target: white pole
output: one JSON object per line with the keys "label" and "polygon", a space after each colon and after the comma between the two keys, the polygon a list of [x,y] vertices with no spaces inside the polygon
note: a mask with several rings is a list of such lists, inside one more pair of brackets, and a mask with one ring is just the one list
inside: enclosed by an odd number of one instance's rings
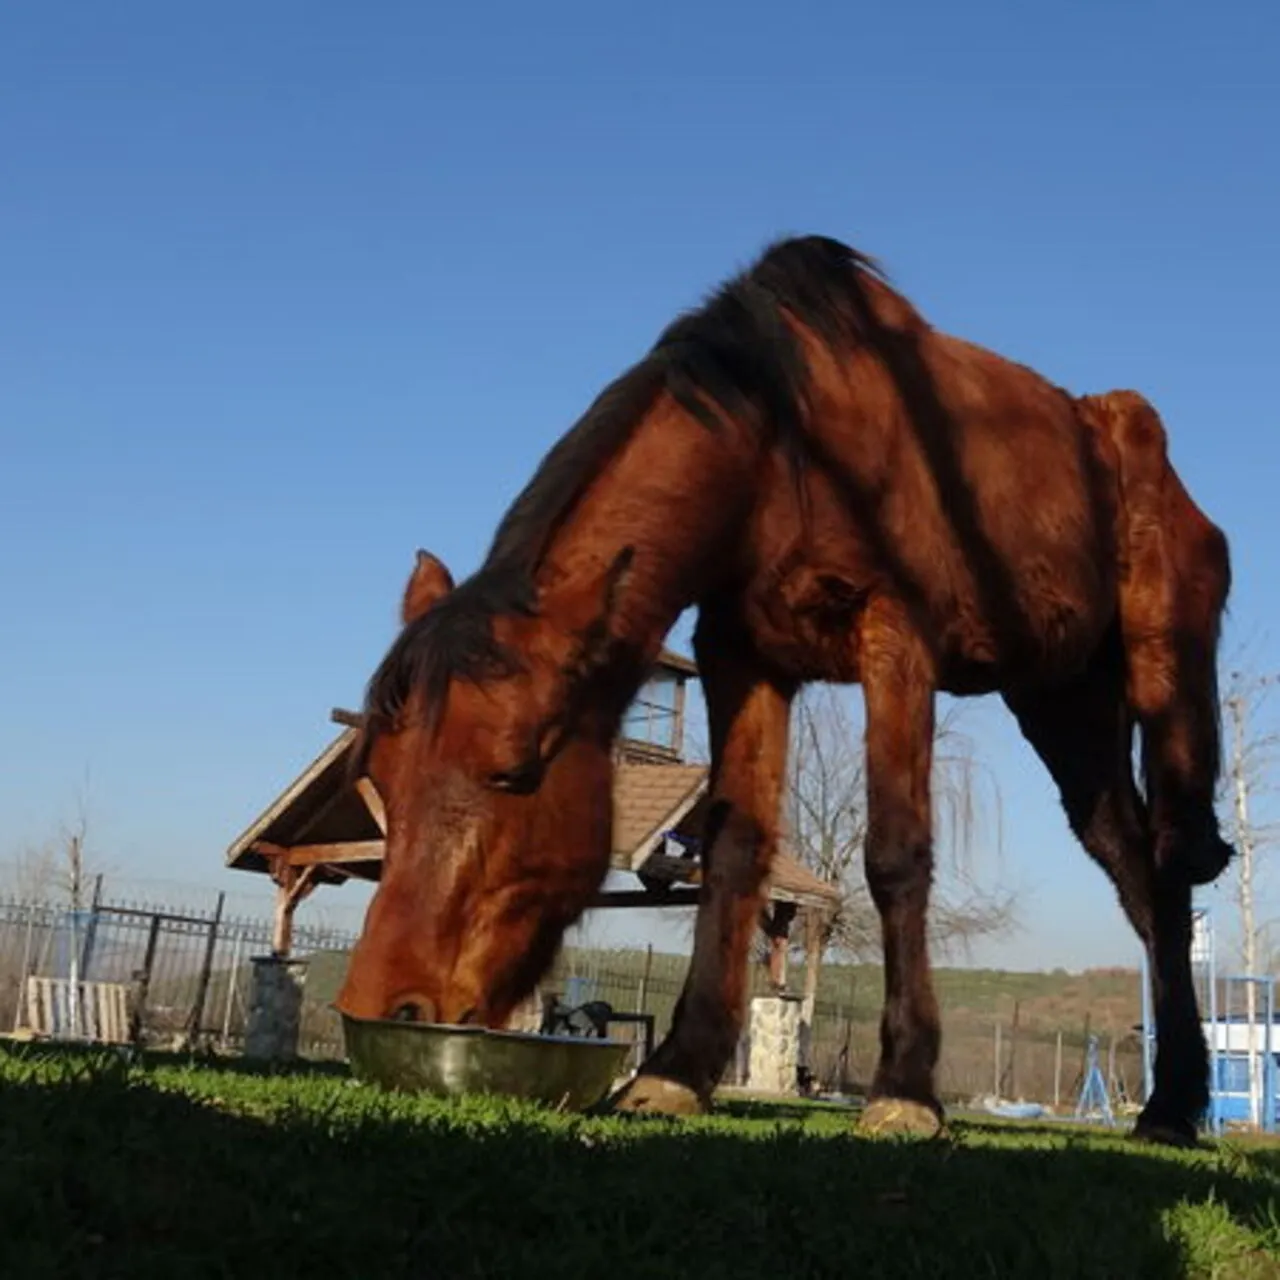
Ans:
{"label": "white pole", "polygon": [[238,976],[238,963],[244,936],[243,931],[238,931],[235,938],[228,981],[222,1030],[222,1046],[226,1049],[229,1037],[229,1029]]}
{"label": "white pole", "polygon": [[77,923],[78,913],[74,906],[69,914],[70,950],[69,974],[70,980],[70,1031],[72,1039],[78,1039],[80,1032],[80,973]]}

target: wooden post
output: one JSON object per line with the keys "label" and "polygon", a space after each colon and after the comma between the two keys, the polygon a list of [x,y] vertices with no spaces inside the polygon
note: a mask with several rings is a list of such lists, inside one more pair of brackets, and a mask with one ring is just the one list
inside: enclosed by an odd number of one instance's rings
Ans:
{"label": "wooden post", "polygon": [[641,1014],[646,1012],[648,986],[650,981],[653,953],[653,946],[651,942],[647,946],[644,966],[637,993],[635,1012]]}
{"label": "wooden post", "polygon": [[383,836],[387,834],[387,820],[385,806],[380,795],[369,777],[361,777],[356,784],[356,789],[363,800],[369,812]]}
{"label": "wooden post", "polygon": [[315,865],[309,865],[302,868],[291,866],[282,859],[277,859],[273,875],[278,888],[273,924],[272,946],[274,956],[286,959],[291,952],[293,916],[298,905],[314,888]]}
{"label": "wooden post", "polygon": [[824,923],[821,913],[811,908],[805,913],[806,927],[805,978],[804,982],[802,1019],[812,1023],[814,1017],[819,976],[822,959]]}
{"label": "wooden post", "polygon": [[1016,1100],[1020,1097],[1017,1067],[1017,1056],[1019,1032],[1020,1010],[1020,1001],[1015,999],[1010,1032],[1009,1075],[1010,1086],[1009,1097]]}
{"label": "wooden post", "polygon": [[1082,1088],[1085,1080],[1088,1067],[1089,1044],[1091,1032],[1091,1012],[1086,1010],[1083,1029],[1083,1043],[1082,1056],[1079,1079]]}
{"label": "wooden post", "polygon": [[1059,1107],[1062,1069],[1063,1041],[1063,1032],[1058,1030],[1056,1040],[1054,1088],[1054,1106],[1055,1110]]}
{"label": "wooden post", "polygon": [[12,1030],[16,1032],[26,1025],[25,1019],[28,979],[31,966],[31,955],[35,923],[35,905],[29,901],[26,905],[27,917],[27,926],[24,943],[17,993],[14,1021]]}
{"label": "wooden post", "polygon": [[797,909],[794,903],[775,902],[765,922],[765,931],[770,943],[768,962],[768,971],[770,983],[776,993],[785,990],[788,945],[791,925],[795,917]]}
{"label": "wooden post", "polygon": [[287,957],[291,949],[292,935],[292,920],[296,904],[291,893],[291,886],[286,875],[278,882],[276,901],[273,919],[272,944],[272,954],[281,957]]}
{"label": "wooden post", "polygon": [[841,1038],[840,1045],[836,1055],[835,1076],[836,1087],[841,1093],[845,1092],[849,1076],[849,1063],[852,1029],[852,1014],[847,1015],[842,1001],[837,1009],[837,1025],[840,1029]]}
{"label": "wooden post", "polygon": [[814,1068],[812,1047],[819,973],[822,959],[824,923],[822,913],[810,907],[804,914],[805,932],[805,973],[800,1015],[799,1039],[800,1047],[799,1066],[812,1074]]}
{"label": "wooden post", "polygon": [[788,939],[786,933],[772,933],[770,937],[770,947],[767,965],[770,983],[776,991],[781,991],[786,987]]}
{"label": "wooden post", "polygon": [[237,982],[238,968],[244,936],[242,932],[236,932],[228,977],[223,1019],[221,1042],[223,1051],[226,1051],[230,1039],[229,1035]]}
{"label": "wooden post", "polygon": [[998,1100],[1001,1095],[1001,1026],[997,1016],[994,1029],[994,1064],[993,1068],[994,1088],[994,1095]]}

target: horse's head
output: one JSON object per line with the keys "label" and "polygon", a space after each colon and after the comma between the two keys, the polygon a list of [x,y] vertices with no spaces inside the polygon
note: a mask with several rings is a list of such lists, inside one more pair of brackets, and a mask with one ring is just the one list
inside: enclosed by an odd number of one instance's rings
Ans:
{"label": "horse's head", "polygon": [[374,784],[386,810],[386,847],[381,876],[337,1006],[355,1016],[501,1025],[550,964],[564,931],[587,905],[606,871],[611,843],[611,742],[626,700],[599,677],[616,653],[614,628],[619,586],[629,571],[630,555],[539,584],[479,575],[457,587],[440,561],[421,551],[402,602],[403,631],[370,684],[359,764]]}

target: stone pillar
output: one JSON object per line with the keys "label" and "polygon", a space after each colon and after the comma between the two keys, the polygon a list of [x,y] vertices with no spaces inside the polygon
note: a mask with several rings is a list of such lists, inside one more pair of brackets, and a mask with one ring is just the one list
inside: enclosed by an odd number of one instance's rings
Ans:
{"label": "stone pillar", "polygon": [[756,997],[751,1001],[749,1062],[747,1085],[752,1091],[773,1094],[795,1094],[797,1087],[797,1068],[799,1061],[799,1041],[801,1002],[797,997],[776,995]]}
{"label": "stone pillar", "polygon": [[297,1057],[303,995],[307,965],[305,961],[273,956],[252,956],[252,975],[244,1057],[268,1061],[288,1061]]}

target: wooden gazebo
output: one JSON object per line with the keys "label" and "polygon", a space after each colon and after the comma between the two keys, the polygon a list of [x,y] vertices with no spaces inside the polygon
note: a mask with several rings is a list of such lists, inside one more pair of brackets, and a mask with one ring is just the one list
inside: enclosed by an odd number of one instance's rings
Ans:
{"label": "wooden gazebo", "polygon": [[[597,908],[687,906],[697,903],[700,865],[695,848],[707,799],[707,766],[683,760],[685,683],[697,674],[695,665],[685,657],[666,650],[628,711],[616,750],[612,867],[637,874],[639,888],[603,890],[592,905]],[[379,796],[367,777],[350,783],[348,763],[360,720],[352,712],[334,711],[331,718],[343,728],[316,758],[230,846],[226,861],[231,868],[270,875],[278,887],[273,945],[276,955],[289,955],[293,915],[298,903],[320,885],[379,880],[384,852],[385,817]],[[840,892],[786,855],[777,856],[768,887],[769,909],[763,925],[773,944],[770,970],[779,988],[785,980],[785,957],[790,924],[800,910],[830,915],[839,906]]]}

